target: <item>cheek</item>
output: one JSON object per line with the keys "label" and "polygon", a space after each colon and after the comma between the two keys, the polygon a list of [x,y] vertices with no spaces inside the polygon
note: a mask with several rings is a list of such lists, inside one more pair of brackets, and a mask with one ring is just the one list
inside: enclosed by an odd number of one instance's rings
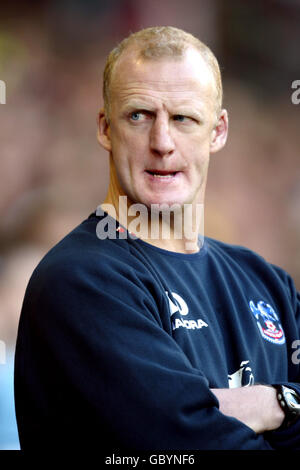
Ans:
{"label": "cheek", "polygon": [[127,187],[127,192],[131,186],[132,186],[138,175],[143,171],[145,164],[145,158],[142,157],[146,155],[145,149],[137,136],[129,136],[127,132],[126,135],[119,134],[118,137],[112,140],[112,159],[120,182],[123,187]]}
{"label": "cheek", "polygon": [[194,155],[198,153],[199,154],[205,154],[209,153],[209,150],[211,133],[209,130],[207,125],[203,126],[204,127],[199,127],[196,131],[183,134],[177,134],[175,140],[175,141],[181,148],[184,152],[184,149],[188,149],[190,153]]}
{"label": "cheek", "polygon": [[208,139],[203,140],[201,139],[194,139],[191,141],[187,142],[183,149],[186,161],[189,166],[191,165],[200,170],[203,166],[206,166],[209,159],[210,152],[210,148]]}
{"label": "cheek", "polygon": [[145,139],[135,133],[126,132],[118,131],[112,140],[112,152],[114,156],[121,160],[136,160],[139,162],[141,161],[141,157],[145,154]]}

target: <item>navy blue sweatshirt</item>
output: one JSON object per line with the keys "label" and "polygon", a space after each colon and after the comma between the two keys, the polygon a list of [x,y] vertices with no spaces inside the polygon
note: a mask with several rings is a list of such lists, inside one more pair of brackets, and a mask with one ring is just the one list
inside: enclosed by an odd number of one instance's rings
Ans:
{"label": "navy blue sweatshirt", "polygon": [[285,383],[299,391],[299,356],[296,349],[300,326],[300,301],[291,278],[281,269],[268,263],[260,256],[247,249],[206,238],[200,252],[193,254],[184,254],[167,251],[130,237],[121,240],[116,222],[116,239],[99,240],[96,233],[100,217],[94,213],[48,252],[36,268],[27,287],[20,319],[15,358],[15,392],[16,412],[21,449],[90,447],[104,450],[115,449],[151,450],[164,449],[276,449],[281,447],[300,449],[300,420],[285,431],[280,430],[258,435],[241,422],[220,412],[218,400],[209,389],[264,384]]}

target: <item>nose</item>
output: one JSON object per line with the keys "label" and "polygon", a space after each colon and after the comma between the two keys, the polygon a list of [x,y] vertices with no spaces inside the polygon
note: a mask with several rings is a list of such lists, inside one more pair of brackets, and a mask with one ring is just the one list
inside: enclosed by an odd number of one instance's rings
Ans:
{"label": "nose", "polygon": [[175,148],[174,142],[172,136],[170,132],[169,121],[167,116],[157,116],[153,122],[150,135],[150,147],[153,153],[160,157],[169,156],[172,154]]}

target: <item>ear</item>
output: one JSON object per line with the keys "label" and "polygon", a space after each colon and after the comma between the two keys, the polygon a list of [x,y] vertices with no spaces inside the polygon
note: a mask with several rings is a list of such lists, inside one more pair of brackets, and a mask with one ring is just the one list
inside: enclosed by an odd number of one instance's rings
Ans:
{"label": "ear", "polygon": [[105,149],[110,152],[111,150],[110,129],[109,125],[106,118],[104,108],[101,108],[98,114],[97,121],[98,126],[97,133],[97,139],[101,146]]}
{"label": "ear", "polygon": [[227,140],[228,132],[228,115],[226,110],[224,109],[223,108],[219,116],[218,121],[212,132],[211,136],[210,149],[210,153],[214,153],[222,149],[225,145]]}

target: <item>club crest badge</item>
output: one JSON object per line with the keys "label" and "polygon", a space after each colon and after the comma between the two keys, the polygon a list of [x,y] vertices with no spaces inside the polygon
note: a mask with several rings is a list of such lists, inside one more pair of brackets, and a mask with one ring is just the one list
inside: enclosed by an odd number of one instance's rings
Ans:
{"label": "club crest badge", "polygon": [[264,301],[259,301],[256,306],[252,300],[249,303],[251,311],[256,320],[259,330],[263,338],[268,341],[272,343],[280,345],[285,343],[285,335],[278,316],[272,306]]}

